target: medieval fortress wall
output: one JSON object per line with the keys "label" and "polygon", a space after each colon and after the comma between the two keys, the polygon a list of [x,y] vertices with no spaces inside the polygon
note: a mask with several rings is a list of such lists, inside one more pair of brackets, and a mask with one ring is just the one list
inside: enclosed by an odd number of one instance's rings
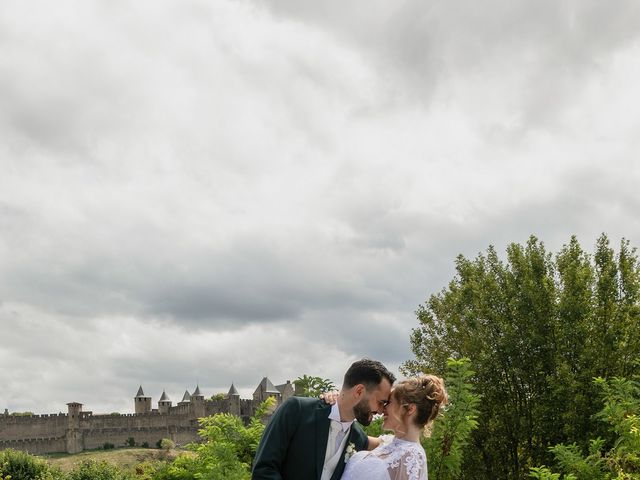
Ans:
{"label": "medieval fortress wall", "polygon": [[135,413],[96,415],[89,411],[83,411],[82,404],[74,402],[67,404],[69,411],[65,414],[15,416],[8,413],[0,414],[0,450],[11,448],[35,454],[43,454],[59,452],[77,453],[87,449],[102,448],[106,443],[122,447],[132,437],[137,445],[147,444],[153,447],[161,439],[168,438],[181,445],[198,440],[199,418],[219,413],[228,413],[236,415],[246,420],[253,415],[257,407],[268,397],[274,397],[278,405],[295,392],[290,382],[276,387],[265,377],[258,386],[251,399],[241,399],[233,384],[228,394],[221,398],[205,399],[198,387],[191,395],[187,390],[182,400],[175,407],[164,391],[157,408],[152,408],[152,398],[145,396],[141,386],[134,400]]}

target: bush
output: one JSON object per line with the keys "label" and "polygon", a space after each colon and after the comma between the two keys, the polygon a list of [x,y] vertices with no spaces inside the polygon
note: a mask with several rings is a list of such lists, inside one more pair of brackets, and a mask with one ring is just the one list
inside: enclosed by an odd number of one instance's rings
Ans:
{"label": "bush", "polygon": [[43,460],[24,452],[12,450],[0,451],[0,479],[23,480],[62,480],[64,477],[60,470],[52,468]]}
{"label": "bush", "polygon": [[146,441],[142,443],[141,446],[143,448],[148,448],[150,447],[148,441],[147,443]]}
{"label": "bush", "polygon": [[116,466],[104,461],[88,460],[81,463],[68,474],[68,480],[133,480],[134,477],[129,473],[122,470]]}
{"label": "bush", "polygon": [[[604,395],[604,408],[594,417],[608,425],[611,436],[609,441],[599,438],[591,440],[587,452],[583,452],[577,444],[560,444],[550,448],[560,469],[565,475],[563,480],[576,479],[601,480],[618,479],[623,480],[640,478],[640,376],[632,380],[621,378],[614,378],[608,381],[597,377],[594,382]],[[531,469],[531,478],[548,479],[561,478],[545,467]]]}
{"label": "bush", "polygon": [[103,445],[103,449],[105,450],[114,449],[115,447],[114,443],[106,442]]}
{"label": "bush", "polygon": [[125,445],[130,447],[134,447],[135,445],[135,441],[133,437],[129,437],[125,442]]}
{"label": "bush", "polygon": [[174,443],[171,439],[165,438],[163,438],[163,439],[159,441],[159,448],[163,449],[164,450],[170,450],[175,448],[176,447],[175,442]]}

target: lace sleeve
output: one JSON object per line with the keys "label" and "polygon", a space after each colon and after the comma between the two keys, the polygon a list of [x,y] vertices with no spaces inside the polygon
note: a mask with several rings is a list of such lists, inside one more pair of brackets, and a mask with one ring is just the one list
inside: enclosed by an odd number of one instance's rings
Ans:
{"label": "lace sleeve", "polygon": [[394,459],[388,465],[388,472],[391,480],[427,480],[427,471],[426,456],[424,451],[420,446],[416,446],[405,450],[401,456]]}

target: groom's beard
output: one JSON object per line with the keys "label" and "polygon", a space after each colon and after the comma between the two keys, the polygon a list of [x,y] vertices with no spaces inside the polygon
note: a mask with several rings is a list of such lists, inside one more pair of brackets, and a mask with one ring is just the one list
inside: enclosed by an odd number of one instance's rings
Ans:
{"label": "groom's beard", "polygon": [[359,403],[355,405],[353,409],[355,418],[360,424],[364,426],[368,426],[371,422],[373,416],[371,411],[368,405],[368,399],[362,399]]}

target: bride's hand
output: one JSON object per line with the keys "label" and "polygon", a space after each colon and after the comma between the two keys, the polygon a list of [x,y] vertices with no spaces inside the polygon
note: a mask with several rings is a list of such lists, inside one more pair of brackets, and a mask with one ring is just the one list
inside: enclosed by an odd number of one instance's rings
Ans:
{"label": "bride's hand", "polygon": [[321,394],[320,399],[324,401],[326,403],[330,405],[334,405],[336,403],[339,396],[339,391],[335,390]]}

